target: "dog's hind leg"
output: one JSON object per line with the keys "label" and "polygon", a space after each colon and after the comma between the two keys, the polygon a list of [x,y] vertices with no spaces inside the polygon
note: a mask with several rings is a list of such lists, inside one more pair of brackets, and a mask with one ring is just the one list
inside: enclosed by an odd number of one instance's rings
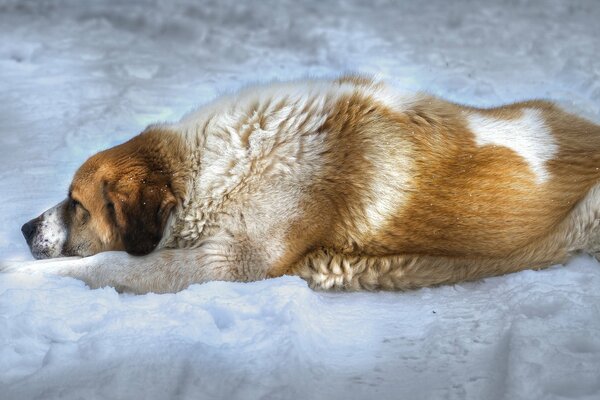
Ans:
{"label": "dog's hind leg", "polygon": [[303,278],[313,289],[330,290],[407,290],[480,279],[520,271],[526,269],[541,269],[563,261],[561,257],[533,261],[526,258],[470,258],[417,255],[371,256],[344,255],[326,250],[318,250],[308,255],[293,267],[290,272]]}
{"label": "dog's hind leg", "polygon": [[403,290],[473,280],[515,272],[527,269],[540,269],[565,262],[575,253],[582,251],[588,252],[600,260],[600,184],[591,189],[564,219],[547,234],[532,241],[527,245],[499,258],[471,257],[449,257],[429,255],[398,255],[386,256],[342,254],[326,249],[320,249],[308,254],[289,271],[307,280],[310,286],[316,289],[371,290]]}

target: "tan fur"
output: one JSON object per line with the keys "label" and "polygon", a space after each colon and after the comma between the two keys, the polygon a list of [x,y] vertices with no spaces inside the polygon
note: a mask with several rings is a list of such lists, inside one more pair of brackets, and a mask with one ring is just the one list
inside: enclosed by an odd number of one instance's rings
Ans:
{"label": "tan fur", "polygon": [[[461,106],[426,95],[400,96],[384,84],[367,78],[350,76],[331,82],[310,83],[307,89],[292,85],[263,90],[252,89],[232,98],[226,98],[174,124],[153,126],[127,143],[97,154],[80,167],[72,183],[72,195],[89,214],[89,223],[75,222],[70,236],[86,243],[91,254],[107,250],[126,250],[134,254],[146,254],[158,246],[158,250],[140,259],[111,260],[112,274],[94,267],[60,269],[61,273],[86,280],[92,287],[107,284],[135,292],[180,290],[190,284],[215,279],[247,281],[286,274],[298,274],[316,288],[373,289],[406,289],[465,281],[563,262],[575,251],[599,252],[600,176],[600,126],[570,114],[545,101],[528,101],[490,109]],[[543,124],[514,135],[538,134],[547,139],[546,150],[539,143],[539,153],[529,153],[532,140],[521,143],[523,154],[509,147],[483,142],[469,127],[475,117],[507,127],[533,123],[525,117],[533,110]],[[548,174],[541,178],[531,162],[539,162]]]}
{"label": "tan fur", "polygon": [[[123,210],[130,202],[132,207],[140,208],[152,199],[140,199],[142,187],[149,192],[155,191],[163,203],[161,207],[177,205],[176,192],[180,199],[184,194],[182,178],[178,178],[179,174],[185,174],[181,167],[184,150],[178,136],[163,130],[153,128],[121,145],[97,154],[89,159],[76,173],[70,188],[70,197],[82,206],[76,207],[71,220],[69,240],[68,246],[75,248],[85,245],[87,253],[95,254],[101,251],[126,249],[119,227],[124,228],[128,223]],[[112,219],[107,206],[110,201],[115,210]]]}

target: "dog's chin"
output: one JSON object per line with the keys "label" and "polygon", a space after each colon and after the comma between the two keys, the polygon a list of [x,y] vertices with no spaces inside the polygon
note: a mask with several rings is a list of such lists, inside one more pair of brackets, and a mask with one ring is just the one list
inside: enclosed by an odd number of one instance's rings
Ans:
{"label": "dog's chin", "polygon": [[33,257],[37,260],[41,260],[46,259],[53,258],[49,251],[47,250],[41,250],[31,249],[31,253]]}
{"label": "dog's chin", "polygon": [[78,258],[83,257],[87,257],[94,254],[87,255],[64,252],[56,254],[50,250],[33,250],[32,248],[31,253],[34,259],[38,260],[57,259],[55,258],[76,257]]}
{"label": "dog's chin", "polygon": [[35,247],[30,246],[30,251],[33,257],[37,260],[41,260],[55,258],[68,256],[61,251],[57,251],[57,249],[50,247]]}

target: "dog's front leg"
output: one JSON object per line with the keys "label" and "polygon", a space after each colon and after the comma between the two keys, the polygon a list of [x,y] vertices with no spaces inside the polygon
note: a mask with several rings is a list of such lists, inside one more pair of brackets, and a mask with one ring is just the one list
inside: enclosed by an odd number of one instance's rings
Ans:
{"label": "dog's front leg", "polygon": [[257,255],[247,247],[216,239],[208,240],[197,249],[168,249],[158,250],[145,256],[133,256],[123,252],[106,252],[85,258],[46,260],[2,268],[6,272],[46,272],[80,279],[92,288],[111,286],[119,291],[141,294],[150,292],[159,293],[177,292],[193,284],[216,280],[229,281],[249,281],[263,279],[266,275],[259,263]]}

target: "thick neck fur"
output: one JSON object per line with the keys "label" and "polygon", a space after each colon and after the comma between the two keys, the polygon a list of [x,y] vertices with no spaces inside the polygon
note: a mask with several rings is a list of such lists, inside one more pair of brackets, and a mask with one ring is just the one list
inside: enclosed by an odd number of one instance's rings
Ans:
{"label": "thick neck fur", "polygon": [[237,193],[243,193],[256,177],[289,175],[290,169],[296,170],[292,175],[307,179],[317,173],[319,160],[307,160],[311,153],[306,151],[307,147],[322,146],[323,136],[320,129],[328,118],[332,108],[342,95],[351,95],[360,87],[361,91],[376,97],[386,97],[388,93],[385,87],[373,82],[358,80],[318,81],[274,84],[260,89],[249,88],[235,95],[222,97],[210,104],[183,117],[181,121],[163,127],[178,132],[184,141],[187,153],[183,163],[183,169],[187,175],[186,194],[172,216],[161,245],[167,247],[187,248],[196,247],[212,228],[218,229],[218,217],[226,207],[225,203]]}

